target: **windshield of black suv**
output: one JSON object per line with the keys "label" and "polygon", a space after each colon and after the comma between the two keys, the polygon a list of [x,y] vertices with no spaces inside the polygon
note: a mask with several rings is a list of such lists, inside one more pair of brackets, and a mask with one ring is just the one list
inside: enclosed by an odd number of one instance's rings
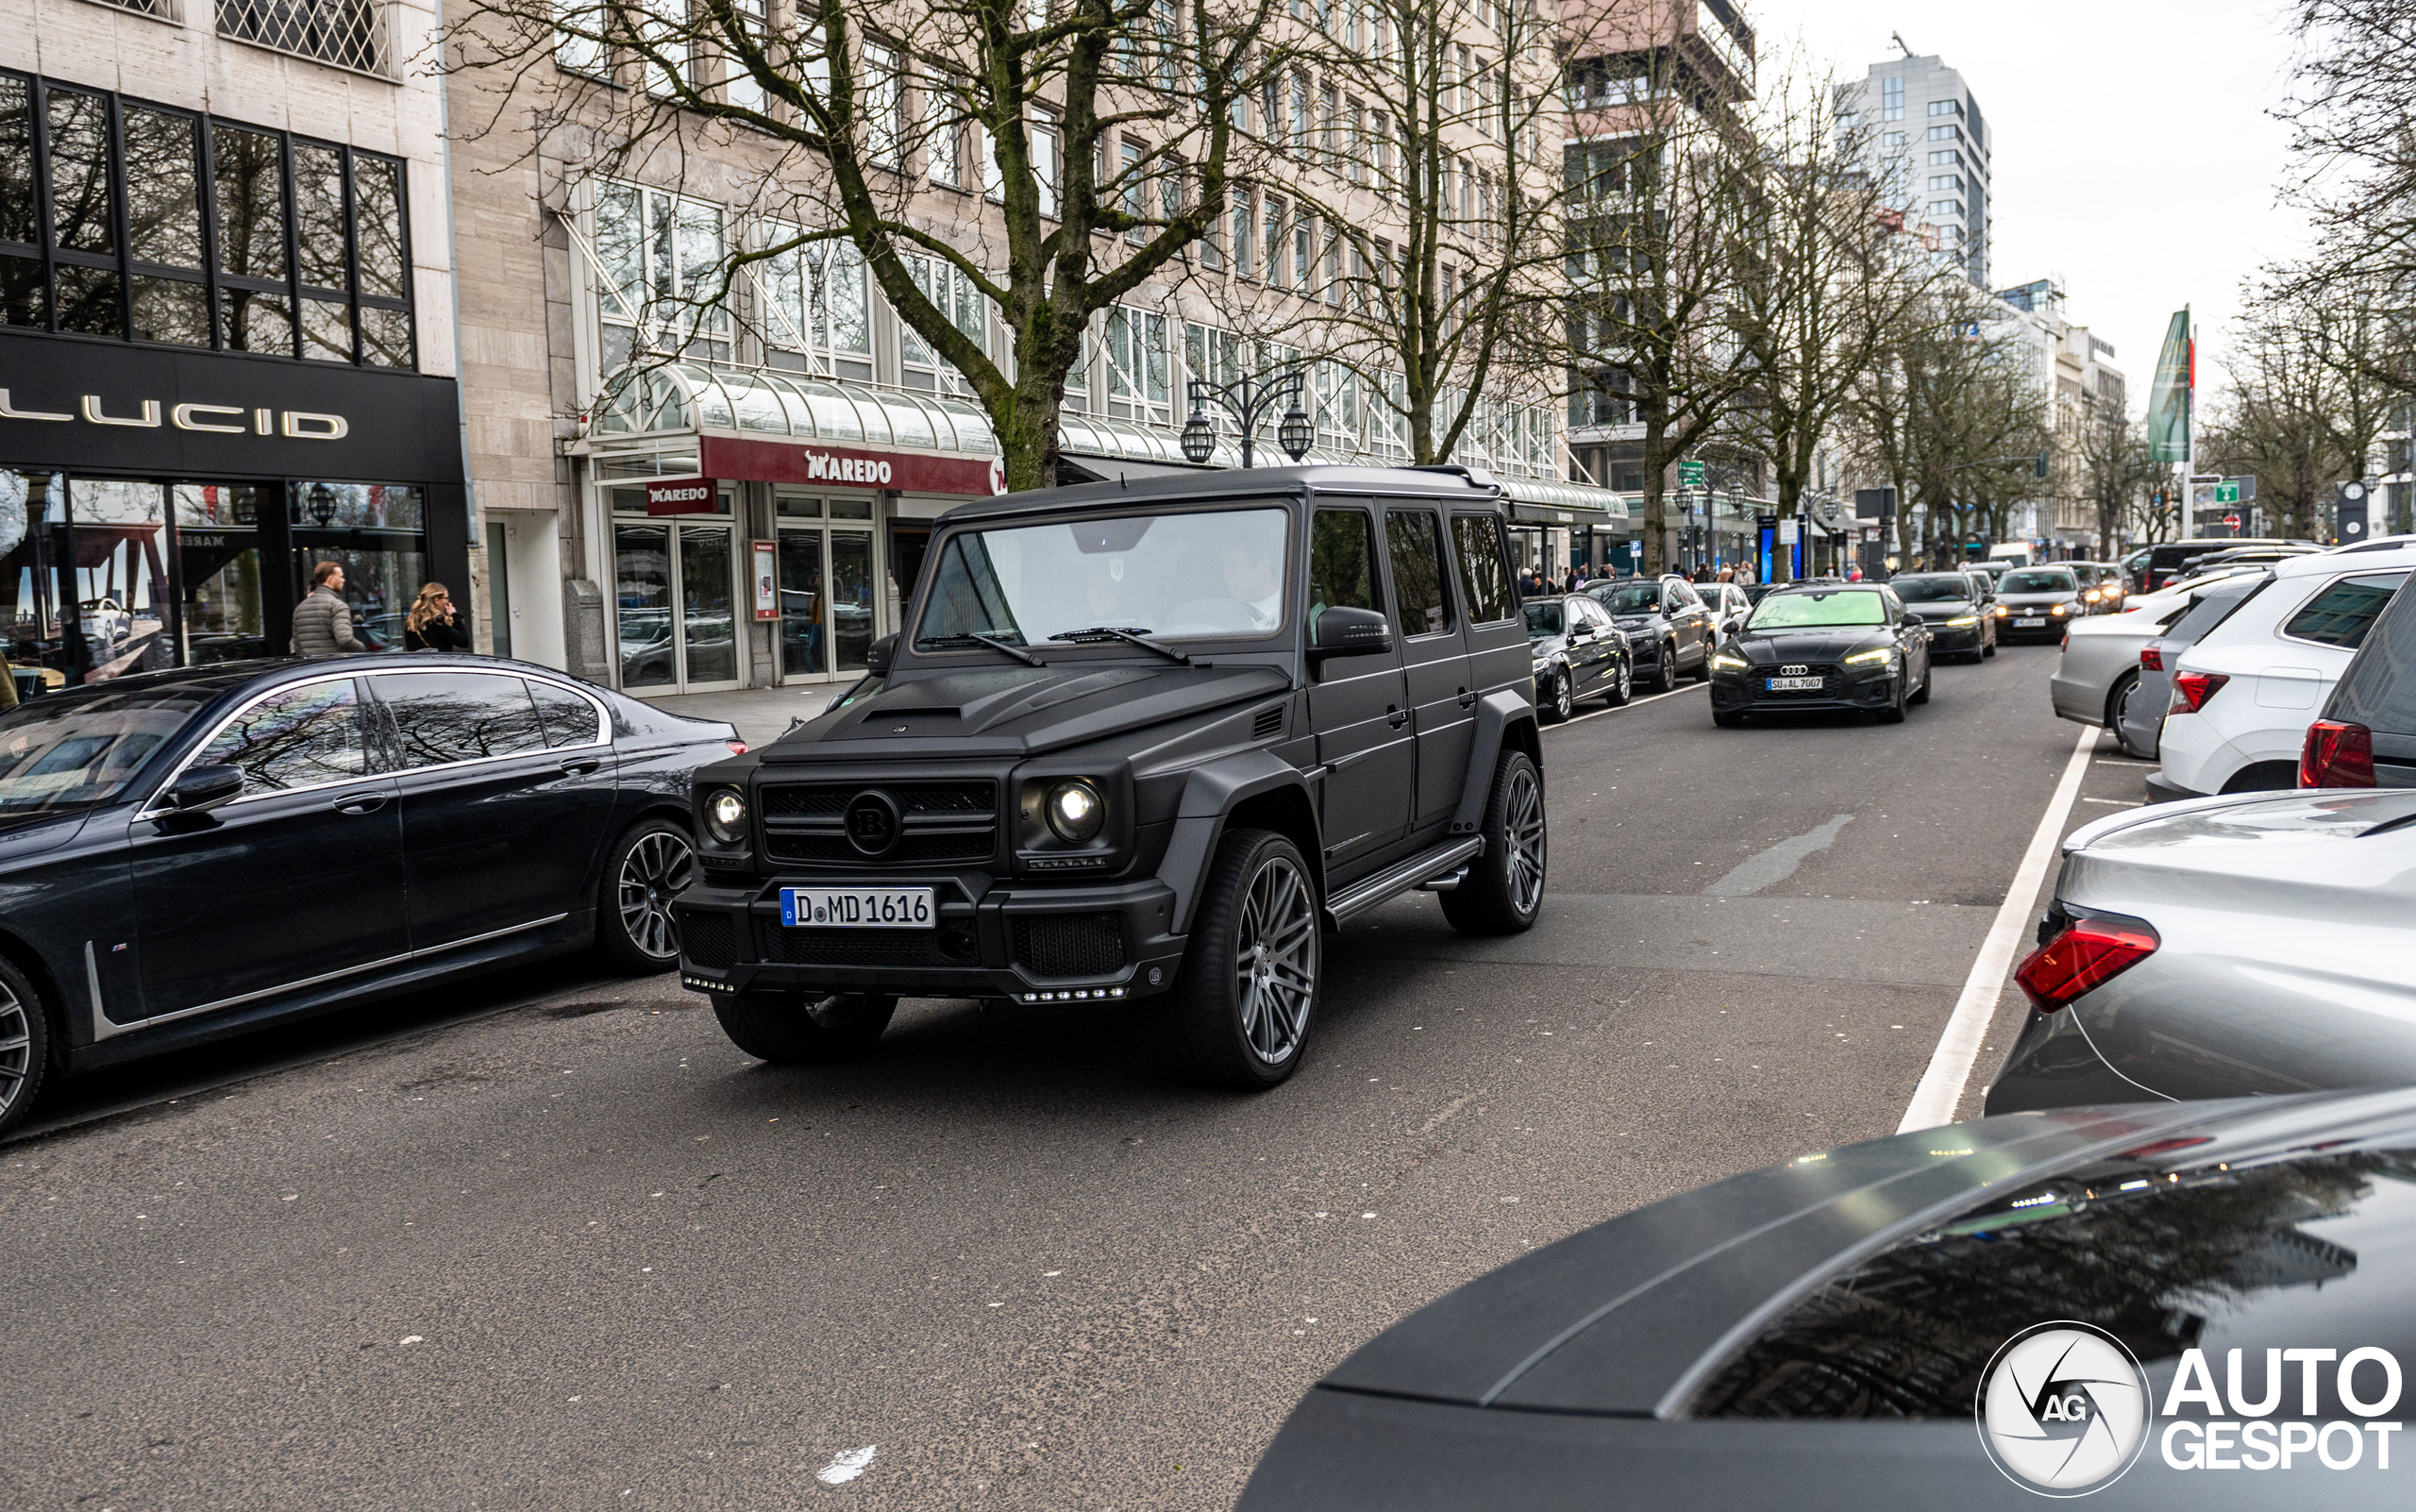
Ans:
{"label": "windshield of black suv", "polygon": [[113,799],[151,756],[183,728],[191,715],[216,694],[215,687],[174,686],[138,691],[53,694],[38,697],[0,716],[0,823],[90,806]]}
{"label": "windshield of black suv", "polygon": [[2064,569],[2036,569],[2007,573],[1998,585],[2000,595],[2071,593],[2078,591],[2078,584],[2072,572]]}
{"label": "windshield of black suv", "polygon": [[1056,636],[1106,627],[1164,639],[1263,637],[1284,628],[1288,599],[1287,512],[1280,507],[1130,516],[962,530],[944,545],[914,645],[918,652],[967,648],[982,635],[1035,647]]}
{"label": "windshield of black suv", "polygon": [[1775,594],[1764,600],[1746,626],[1747,630],[1762,630],[1837,627],[1875,626],[1888,622],[1881,594],[1868,589]]}
{"label": "windshield of black suv", "polygon": [[1523,608],[1527,631],[1531,638],[1562,634],[1564,630],[1563,605],[1557,600],[1527,603]]}
{"label": "windshield of black suv", "polygon": [[1591,595],[1614,615],[1636,615],[1658,613],[1662,602],[1660,586],[1656,583],[1642,583],[1595,590]]}
{"label": "windshield of black suv", "polygon": [[1958,601],[1972,597],[1973,589],[1969,580],[1959,575],[1938,575],[1935,576],[1900,576],[1889,580],[1889,584],[1907,603]]}

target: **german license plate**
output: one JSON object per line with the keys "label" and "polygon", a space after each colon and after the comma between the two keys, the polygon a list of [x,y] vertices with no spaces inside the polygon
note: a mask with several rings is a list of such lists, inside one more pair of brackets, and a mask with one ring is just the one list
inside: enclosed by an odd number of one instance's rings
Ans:
{"label": "german license plate", "polygon": [[1817,691],[1823,686],[1823,679],[1817,676],[1802,676],[1798,677],[1771,677],[1767,681],[1768,690],[1774,692],[1796,691]]}
{"label": "german license plate", "polygon": [[2042,615],[2038,617],[2022,617],[2014,619],[2013,624],[2016,628],[2043,628],[2047,620]]}
{"label": "german license plate", "polygon": [[807,887],[780,889],[781,923],[787,927],[884,928],[917,929],[936,927],[936,913],[933,889],[927,887]]}

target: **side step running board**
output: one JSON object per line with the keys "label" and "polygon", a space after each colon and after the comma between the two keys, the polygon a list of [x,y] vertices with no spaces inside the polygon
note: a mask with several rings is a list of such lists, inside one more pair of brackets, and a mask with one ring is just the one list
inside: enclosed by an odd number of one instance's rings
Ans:
{"label": "side step running board", "polygon": [[1351,885],[1329,899],[1328,913],[1337,925],[1401,893],[1435,878],[1453,874],[1484,852],[1483,836],[1469,836],[1440,844]]}

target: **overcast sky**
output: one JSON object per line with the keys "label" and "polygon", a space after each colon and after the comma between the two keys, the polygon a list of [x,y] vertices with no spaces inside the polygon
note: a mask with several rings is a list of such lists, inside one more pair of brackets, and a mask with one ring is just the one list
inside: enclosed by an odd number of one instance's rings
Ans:
{"label": "overcast sky", "polygon": [[1767,59],[1796,38],[1813,59],[1858,79],[1871,64],[1901,57],[1889,35],[1961,72],[1985,115],[1992,140],[1990,283],[2000,289],[2059,275],[2067,294],[2065,315],[2114,344],[2135,412],[2143,409],[2161,336],[2173,311],[2189,303],[2201,329],[2200,383],[2213,383],[2242,280],[2263,262],[2294,255],[2305,244],[2305,217],[2276,201],[2294,168],[2286,151],[2288,127],[2265,112],[2287,91],[2292,42],[2280,25],[2283,5],[2244,0],[2028,0],[1953,5],[1880,4],[1877,0],[1744,0]]}

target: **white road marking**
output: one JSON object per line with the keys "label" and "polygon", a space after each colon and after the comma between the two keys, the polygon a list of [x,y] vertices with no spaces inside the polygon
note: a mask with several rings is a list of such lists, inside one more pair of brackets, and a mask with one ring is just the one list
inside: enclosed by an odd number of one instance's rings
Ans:
{"label": "white road marking", "polygon": [[1642,706],[1646,704],[1690,691],[1707,690],[1708,684],[1694,683],[1653,695],[1631,698],[1627,704],[1615,707],[1605,707],[1587,714],[1577,715],[1557,725],[1548,725],[1544,727],[1547,731],[1569,728],[1576,724]]}
{"label": "white road marking", "polygon": [[869,1466],[875,1456],[877,1446],[868,1445],[859,1449],[841,1453],[827,1466],[816,1473],[817,1480],[826,1485],[836,1486],[847,1483],[861,1476]]}
{"label": "white road marking", "polygon": [[1954,1010],[1897,1130],[1900,1134],[1951,1123],[2000,1000],[2005,980],[2031,921],[2030,908],[2059,848],[2063,826],[2073,805],[2101,731],[2088,727],[2081,733],[1970,973]]}

